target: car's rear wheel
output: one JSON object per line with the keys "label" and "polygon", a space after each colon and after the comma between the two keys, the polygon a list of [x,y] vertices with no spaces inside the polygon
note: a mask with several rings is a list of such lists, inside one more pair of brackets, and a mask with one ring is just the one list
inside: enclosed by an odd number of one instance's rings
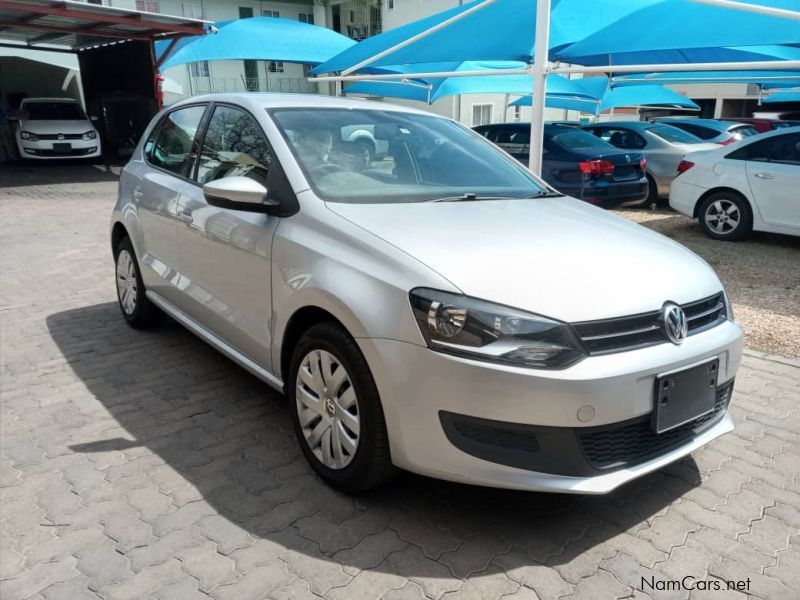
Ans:
{"label": "car's rear wheel", "polygon": [[115,275],[117,295],[120,309],[127,323],[136,328],[145,328],[154,324],[158,318],[159,312],[156,306],[152,304],[147,297],[133,248],[129,238],[123,237],[115,249]]}
{"label": "car's rear wheel", "polygon": [[378,391],[366,361],[355,342],[342,328],[333,323],[322,323],[312,327],[302,335],[294,350],[287,381],[287,395],[297,437],[306,458],[312,467],[327,483],[341,490],[353,493],[368,490],[386,481],[393,473],[389,450],[387,432]]}
{"label": "car's rear wheel", "polygon": [[659,201],[659,197],[658,188],[656,181],[649,175],[647,175],[648,193],[647,197],[643,203],[643,206],[653,207],[658,205]]}
{"label": "car's rear wheel", "polygon": [[701,205],[698,212],[701,227],[706,234],[714,239],[731,241],[741,239],[747,236],[752,230],[752,214],[748,201],[736,192],[725,190],[712,194]]}

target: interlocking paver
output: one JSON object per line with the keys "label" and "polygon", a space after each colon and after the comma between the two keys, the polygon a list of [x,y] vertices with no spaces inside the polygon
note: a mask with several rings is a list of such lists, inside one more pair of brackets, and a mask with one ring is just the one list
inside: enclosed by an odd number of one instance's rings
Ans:
{"label": "interlocking paver", "polygon": [[[3,600],[124,599],[140,600],[366,598],[409,600],[448,598],[529,600],[571,597],[685,598],[688,593],[642,590],[642,576],[662,581],[688,574],[713,580],[751,578],[750,597],[784,600],[800,588],[800,368],[751,353],[744,357],[733,401],[736,432],[671,465],[603,497],[550,496],[474,488],[403,475],[383,489],[353,499],[324,485],[307,465],[298,448],[284,402],[276,394],[169,320],[146,334],[124,325],[115,303],[106,221],[116,193],[116,177],[89,166],[72,166],[0,168],[0,330],[0,596]],[[690,600],[739,598],[695,590]]]}

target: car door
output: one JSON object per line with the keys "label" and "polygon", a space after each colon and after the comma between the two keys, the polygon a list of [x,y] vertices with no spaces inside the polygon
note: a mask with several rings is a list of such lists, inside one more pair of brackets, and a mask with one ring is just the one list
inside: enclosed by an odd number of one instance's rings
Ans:
{"label": "car door", "polygon": [[788,133],[762,140],[751,145],[746,164],[747,177],[755,203],[763,221],[772,226],[786,228],[800,233],[800,156],[800,133]]}
{"label": "car door", "polygon": [[204,103],[179,108],[165,114],[147,138],[144,147],[144,162],[131,161],[122,182],[136,207],[141,226],[142,243],[137,250],[144,280],[147,288],[173,303],[179,300],[180,294],[177,269],[178,256],[177,247],[177,212],[180,198],[195,186],[188,177],[194,164],[195,154],[195,137],[208,104]]}
{"label": "car door", "polygon": [[183,293],[181,309],[215,335],[264,368],[269,368],[271,298],[270,267],[272,238],[279,219],[265,214],[221,208],[209,205],[204,197],[202,185],[226,177],[241,176],[255,179],[265,186],[272,159],[272,153],[263,130],[255,118],[241,107],[217,103],[212,106],[200,147],[199,158],[193,177],[195,184],[188,193],[181,196],[177,210],[181,221],[177,233],[181,286]]}

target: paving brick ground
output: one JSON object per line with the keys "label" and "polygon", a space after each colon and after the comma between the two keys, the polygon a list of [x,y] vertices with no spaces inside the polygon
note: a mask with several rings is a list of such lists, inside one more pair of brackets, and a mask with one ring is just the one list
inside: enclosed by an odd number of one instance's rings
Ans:
{"label": "paving brick ground", "polygon": [[92,168],[11,171],[0,165],[0,340],[2,400],[0,407],[0,597],[4,599],[248,599],[252,598],[419,599],[692,598],[746,598],[747,593],[643,589],[643,578],[659,585],[689,575],[697,581],[750,580],[749,594],[758,598],[800,598],[800,370],[795,364],[749,354],[739,375],[732,408],[738,429],[689,458],[603,497],[567,497],[471,488],[404,474],[379,491],[354,499],[331,491],[309,471],[296,445],[281,398],[175,324],[140,333],[124,325],[115,303],[106,225],[116,188],[115,178]]}

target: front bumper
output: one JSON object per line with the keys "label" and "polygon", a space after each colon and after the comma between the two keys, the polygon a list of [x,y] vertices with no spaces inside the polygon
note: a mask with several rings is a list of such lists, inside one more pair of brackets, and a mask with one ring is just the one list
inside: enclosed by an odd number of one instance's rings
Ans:
{"label": "front bumper", "polygon": [[[726,404],[707,421],[683,438],[618,465],[586,462],[586,447],[578,443],[550,446],[550,456],[560,457],[555,461],[542,460],[524,428],[531,426],[562,434],[560,440],[576,440],[580,435],[626,426],[648,418],[653,409],[653,389],[656,376],[718,357],[720,389],[732,381],[741,359],[742,333],[738,324],[729,321],[689,338],[680,347],[667,343],[628,352],[590,357],[562,371],[547,371],[494,365],[445,355],[412,344],[388,340],[358,339],[376,380],[386,418],[393,461],[399,467],[436,478],[503,488],[580,493],[603,493],[682,457],[734,428]],[[517,426],[522,452],[509,453],[528,462],[505,460],[456,443],[445,429],[454,416]]]}
{"label": "front bumper", "polygon": [[41,140],[33,141],[16,138],[20,158],[46,160],[90,158],[101,156],[101,146],[99,138],[91,140]]}

